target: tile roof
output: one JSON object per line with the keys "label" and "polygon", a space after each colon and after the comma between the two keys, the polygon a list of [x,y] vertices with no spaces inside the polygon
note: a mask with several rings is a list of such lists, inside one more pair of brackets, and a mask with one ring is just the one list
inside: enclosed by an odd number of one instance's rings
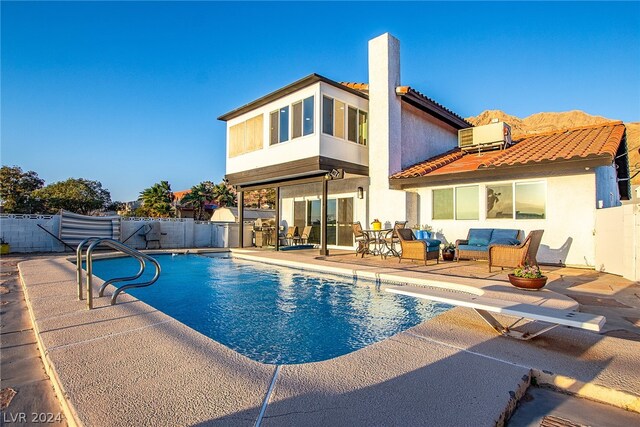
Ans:
{"label": "tile roof", "polygon": [[341,84],[352,89],[360,91],[368,94],[369,89],[369,85],[367,83],[347,82],[340,82],[340,84]]}
{"label": "tile roof", "polygon": [[468,172],[484,169],[503,167],[535,164],[559,161],[582,160],[604,158],[613,162],[625,131],[625,126],[620,122],[612,122],[603,124],[554,131],[536,134],[515,136],[513,145],[503,150],[489,151],[478,153],[466,153],[457,148],[443,154],[413,165],[391,176],[390,179],[401,179]]}

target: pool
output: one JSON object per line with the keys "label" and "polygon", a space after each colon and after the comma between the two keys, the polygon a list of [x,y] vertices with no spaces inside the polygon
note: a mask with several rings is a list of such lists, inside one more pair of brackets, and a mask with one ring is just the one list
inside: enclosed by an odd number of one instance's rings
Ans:
{"label": "pool", "polygon": [[[237,259],[224,254],[210,256],[188,255],[165,255],[153,256],[161,263],[162,274],[156,283],[147,288],[129,289],[128,293],[220,343],[256,361],[271,364],[295,364],[325,360],[352,352],[414,326],[451,308],[445,304],[418,300],[385,292],[374,283],[360,280],[356,283],[348,277],[324,275]],[[105,280],[115,276],[125,276],[137,273],[139,264],[130,257],[94,261],[94,273]]]}

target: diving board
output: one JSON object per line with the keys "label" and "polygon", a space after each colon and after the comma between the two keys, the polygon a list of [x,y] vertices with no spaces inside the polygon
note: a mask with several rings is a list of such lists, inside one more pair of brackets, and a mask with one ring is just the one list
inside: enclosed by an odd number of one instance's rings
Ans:
{"label": "diving board", "polygon": [[[495,299],[454,291],[408,286],[393,286],[385,288],[387,292],[423,299],[441,302],[457,306],[472,308],[495,330],[502,335],[524,340],[528,340],[560,325],[589,330],[599,332],[607,319],[603,316],[552,308],[531,304]],[[552,324],[534,333],[516,331],[510,326],[505,326],[489,313],[495,313]]]}

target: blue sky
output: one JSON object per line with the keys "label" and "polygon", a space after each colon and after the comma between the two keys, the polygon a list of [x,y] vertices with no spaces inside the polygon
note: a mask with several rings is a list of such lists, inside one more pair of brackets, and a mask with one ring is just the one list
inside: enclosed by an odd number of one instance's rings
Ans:
{"label": "blue sky", "polygon": [[48,183],[78,176],[101,181],[115,200],[133,200],[145,188],[161,180],[168,180],[176,192],[206,180],[220,181],[224,175],[225,125],[216,117],[313,72],[340,81],[367,82],[367,40],[388,31],[401,41],[402,84],[414,87],[463,116],[475,115],[486,109],[501,109],[520,118],[542,111],[584,110],[589,113],[626,121],[640,121],[640,3],[587,2],[551,3],[413,3],[316,3],[116,2],[1,3],[1,163],[36,171]]}

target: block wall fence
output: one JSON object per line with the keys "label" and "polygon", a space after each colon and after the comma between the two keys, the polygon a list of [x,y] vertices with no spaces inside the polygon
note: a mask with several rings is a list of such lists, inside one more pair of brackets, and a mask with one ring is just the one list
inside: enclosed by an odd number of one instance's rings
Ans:
{"label": "block wall fence", "polygon": [[[137,249],[145,249],[145,240],[138,229],[146,223],[156,221],[160,223],[162,236],[160,242],[162,249],[207,248],[226,248],[238,246],[238,223],[199,221],[186,218],[149,218],[123,217],[121,223],[121,232],[120,241],[124,241],[128,245]],[[38,225],[54,235],[59,237],[60,215],[38,215],[0,214],[0,235],[4,241],[10,244],[10,253],[54,252],[72,251],[42,229]],[[251,237],[252,223],[245,223],[245,246],[251,246]],[[149,248],[158,247],[153,242]]]}

